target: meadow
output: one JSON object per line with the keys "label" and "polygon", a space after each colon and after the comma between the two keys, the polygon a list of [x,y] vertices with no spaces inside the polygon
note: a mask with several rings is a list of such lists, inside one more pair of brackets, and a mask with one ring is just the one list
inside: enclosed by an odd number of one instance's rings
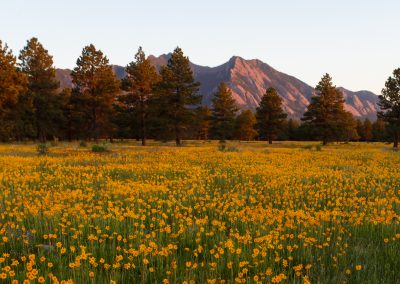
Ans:
{"label": "meadow", "polygon": [[229,143],[226,152],[219,151],[217,142],[186,142],[184,147],[153,143],[146,148],[132,142],[108,144],[109,152],[93,154],[90,147],[80,147],[78,143],[62,143],[50,148],[48,155],[37,155],[36,144],[0,145],[0,281],[7,283],[400,283],[400,152],[392,151],[390,145],[371,143],[334,144],[320,148],[317,143],[281,142],[269,146],[264,142],[242,143]]}

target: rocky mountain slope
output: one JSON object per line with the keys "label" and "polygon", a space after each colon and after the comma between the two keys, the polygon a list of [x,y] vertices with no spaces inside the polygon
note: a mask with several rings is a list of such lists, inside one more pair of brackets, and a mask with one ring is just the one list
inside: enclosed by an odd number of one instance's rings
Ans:
{"label": "rocky mountain slope", "polygon": [[[271,86],[277,89],[278,93],[283,99],[284,108],[290,117],[299,119],[301,117],[309,103],[314,91],[314,88],[294,77],[278,71],[267,64],[259,60],[246,60],[237,56],[233,56],[228,62],[216,67],[207,67],[198,65],[191,63],[195,78],[201,83],[200,92],[203,96],[203,103],[209,105],[220,81],[225,81],[231,89],[234,97],[238,105],[241,109],[255,109],[266,89]],[[341,88],[346,101],[346,109],[352,113],[356,118],[369,118],[374,120],[376,116],[378,97],[371,92],[367,91],[354,92]],[[61,87],[70,87],[72,84],[68,69],[57,69],[57,77],[61,83]],[[170,55],[162,55],[158,57],[152,56],[149,57],[153,63],[158,69],[167,63]],[[118,78],[123,78],[125,75],[124,67],[113,65],[114,71]]]}

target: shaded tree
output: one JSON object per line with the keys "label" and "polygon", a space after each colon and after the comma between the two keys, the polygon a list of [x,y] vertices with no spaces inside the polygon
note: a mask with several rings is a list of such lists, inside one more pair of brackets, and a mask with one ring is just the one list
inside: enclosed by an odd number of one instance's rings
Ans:
{"label": "shaded tree", "polygon": [[184,56],[182,49],[177,47],[172,54],[166,66],[163,66],[160,71],[161,80],[157,86],[157,96],[154,101],[159,107],[158,118],[156,122],[156,128],[167,140],[172,132],[175,137],[176,145],[181,146],[184,133],[193,121],[194,111],[195,107],[201,103],[201,96],[197,94],[199,89],[200,83],[195,81],[188,57]]}
{"label": "shaded tree", "polygon": [[257,131],[255,130],[256,118],[254,114],[251,110],[245,110],[236,117],[235,126],[234,137],[239,140],[250,141],[254,140],[257,135]]}
{"label": "shaded tree", "polygon": [[315,136],[318,138],[322,139],[323,145],[325,145],[330,141],[342,139],[343,137],[347,136],[349,123],[349,113],[344,108],[344,100],[342,92],[332,83],[332,79],[329,74],[325,74],[315,89],[316,95],[311,98],[311,102],[303,116],[302,120],[311,127]]}
{"label": "shaded tree", "polygon": [[112,137],[114,127],[111,120],[111,116],[113,112],[113,105],[119,90],[119,83],[115,77],[107,57],[103,54],[101,50],[97,50],[93,44],[84,47],[81,55],[77,61],[77,65],[71,73],[74,86],[73,92],[71,98],[72,103],[82,130],[84,130],[83,135],[87,138],[93,138],[96,140],[101,137]]}
{"label": "shaded tree", "polygon": [[362,137],[364,141],[371,141],[373,137],[372,130],[372,124],[370,120],[369,119],[365,119],[363,124],[363,128],[364,134],[363,132],[363,137]]}
{"label": "shaded tree", "polygon": [[30,122],[38,139],[43,142],[50,136],[58,134],[59,120],[62,115],[61,106],[61,101],[58,95],[59,82],[56,80],[52,57],[48,52],[35,37],[27,41],[27,45],[21,50],[19,57],[20,62],[19,65],[20,70],[27,76],[28,82],[28,88],[24,98],[21,98],[21,102],[25,105],[20,107],[21,112],[20,115],[25,117],[21,119],[26,123]]}
{"label": "shaded tree", "polygon": [[224,141],[232,138],[234,130],[235,124],[235,119],[238,109],[236,105],[236,102],[233,97],[231,91],[228,87],[224,82],[220,82],[220,83],[212,101],[212,123],[211,132],[213,137],[223,142]]}
{"label": "shaded tree", "polygon": [[283,111],[282,106],[282,99],[274,88],[270,87],[266,91],[262,98],[259,106],[256,113],[257,123],[257,129],[261,139],[267,139],[268,143],[272,145],[272,142],[282,130],[287,114]]}
{"label": "shaded tree", "polygon": [[388,123],[389,129],[392,135],[394,148],[398,148],[398,145],[400,137],[400,68],[393,70],[393,75],[388,78],[385,84],[385,88],[383,89],[379,98],[379,102],[380,110],[378,113],[378,118],[382,119]]}
{"label": "shaded tree", "polygon": [[376,141],[382,142],[387,140],[388,136],[387,138],[386,123],[382,119],[378,118],[372,125],[372,130],[373,140]]}
{"label": "shaded tree", "polygon": [[0,140],[6,141],[16,137],[16,130],[17,132],[16,124],[18,120],[17,115],[17,106],[20,96],[26,89],[27,81],[26,76],[17,69],[16,58],[8,48],[7,44],[3,44],[0,39]]}
{"label": "shaded tree", "polygon": [[195,114],[195,123],[194,127],[195,131],[195,138],[201,140],[208,140],[210,136],[209,135],[211,124],[211,118],[212,114],[211,111],[208,106],[201,106],[196,109]]}
{"label": "shaded tree", "polygon": [[297,134],[299,126],[299,122],[297,120],[290,118],[288,121],[288,139],[292,141],[297,140],[298,134]]}
{"label": "shaded tree", "polygon": [[130,111],[135,113],[139,121],[140,136],[142,145],[145,146],[147,135],[149,110],[151,97],[154,93],[153,92],[155,84],[159,81],[159,77],[156,69],[148,58],[147,60],[144,52],[140,46],[135,56],[135,61],[131,62],[126,68],[127,76],[122,81],[122,89],[128,93],[120,96],[120,101],[128,112]]}

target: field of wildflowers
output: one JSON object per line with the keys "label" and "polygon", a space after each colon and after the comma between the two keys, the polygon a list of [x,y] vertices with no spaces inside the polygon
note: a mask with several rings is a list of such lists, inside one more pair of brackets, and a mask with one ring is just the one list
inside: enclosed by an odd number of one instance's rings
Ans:
{"label": "field of wildflowers", "polygon": [[0,281],[10,283],[400,283],[400,153],[383,144],[339,144],[321,148],[305,143],[280,143],[270,146],[260,142],[238,144],[229,151],[220,152],[216,143],[192,143],[180,148],[154,145],[143,148],[130,143],[109,145],[106,153],[92,153],[90,149],[68,144],[52,147],[47,155],[37,155],[35,145],[0,145]]}

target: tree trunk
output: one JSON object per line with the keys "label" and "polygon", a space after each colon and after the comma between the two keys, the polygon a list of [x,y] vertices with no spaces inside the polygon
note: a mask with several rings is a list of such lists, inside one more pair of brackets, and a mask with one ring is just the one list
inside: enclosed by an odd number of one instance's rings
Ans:
{"label": "tree trunk", "polygon": [[326,139],[324,139],[323,142],[324,147],[326,144],[327,146],[327,142],[328,143]]}
{"label": "tree trunk", "polygon": [[181,140],[181,133],[180,128],[178,125],[175,129],[176,139],[176,146],[180,146],[182,145]]}
{"label": "tree trunk", "polygon": [[272,134],[268,134],[268,144],[272,144]]}
{"label": "tree trunk", "polygon": [[142,142],[141,141],[142,146],[146,146],[146,132],[145,119],[145,115],[143,111],[142,110],[141,121],[141,135],[142,135],[141,140]]}
{"label": "tree trunk", "polygon": [[394,146],[392,147],[397,148],[398,148],[399,138],[399,133],[396,132],[394,136]]}

